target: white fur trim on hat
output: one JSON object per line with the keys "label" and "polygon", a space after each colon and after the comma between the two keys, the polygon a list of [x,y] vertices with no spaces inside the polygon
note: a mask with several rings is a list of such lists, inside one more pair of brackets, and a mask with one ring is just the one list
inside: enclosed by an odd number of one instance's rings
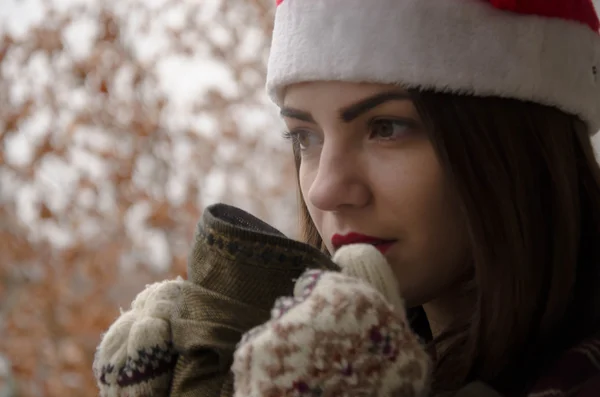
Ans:
{"label": "white fur trim on hat", "polygon": [[286,86],[295,83],[313,81],[343,81],[397,84],[407,88],[427,88],[439,91],[512,98],[546,104],[578,116],[589,124],[592,133],[600,129],[600,35],[583,23],[555,18],[518,14],[500,10],[481,0],[284,0],[277,8],[267,79],[267,90],[273,101],[281,107]]}

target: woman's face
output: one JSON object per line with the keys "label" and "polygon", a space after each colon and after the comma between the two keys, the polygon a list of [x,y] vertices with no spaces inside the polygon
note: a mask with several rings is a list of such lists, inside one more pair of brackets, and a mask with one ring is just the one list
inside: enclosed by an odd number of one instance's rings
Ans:
{"label": "woman's face", "polygon": [[410,305],[423,304],[450,291],[467,266],[469,254],[466,228],[457,198],[447,180],[427,133],[406,91],[390,85],[345,83],[339,82],[313,82],[288,86],[281,112],[293,139],[300,145],[301,159],[299,177],[301,192],[314,223],[331,254],[341,245],[361,241],[375,244],[385,255],[395,272],[403,295]]}

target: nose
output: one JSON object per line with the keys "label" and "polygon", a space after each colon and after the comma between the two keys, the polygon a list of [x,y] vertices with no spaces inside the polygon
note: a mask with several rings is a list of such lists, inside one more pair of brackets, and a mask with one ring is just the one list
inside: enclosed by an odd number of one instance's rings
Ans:
{"label": "nose", "polygon": [[313,206],[323,211],[337,211],[347,208],[359,208],[368,204],[371,199],[371,194],[368,182],[364,176],[364,165],[360,155],[357,151],[338,145],[333,141],[330,145],[324,143],[315,177],[310,186],[307,198]]}

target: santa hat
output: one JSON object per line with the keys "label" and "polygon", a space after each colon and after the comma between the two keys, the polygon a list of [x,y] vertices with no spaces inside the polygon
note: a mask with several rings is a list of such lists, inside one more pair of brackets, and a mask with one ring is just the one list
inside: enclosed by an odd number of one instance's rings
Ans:
{"label": "santa hat", "polygon": [[267,89],[273,101],[281,107],[285,87],[294,83],[313,81],[344,81],[398,84],[406,88],[422,88],[445,92],[512,98],[549,105],[578,116],[587,123],[593,133],[600,128],[600,42],[598,17],[591,0],[276,0],[277,6],[270,59],[268,64]]}

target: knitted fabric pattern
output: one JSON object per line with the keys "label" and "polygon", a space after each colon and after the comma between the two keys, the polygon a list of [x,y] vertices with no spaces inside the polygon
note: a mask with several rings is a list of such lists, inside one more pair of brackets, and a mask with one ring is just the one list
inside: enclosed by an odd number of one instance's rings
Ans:
{"label": "knitted fabric pattern", "polygon": [[242,210],[221,204],[206,208],[199,224],[189,261],[188,278],[191,283],[183,288],[176,310],[171,318],[174,345],[179,354],[173,376],[170,397],[231,397],[233,393],[233,377],[230,370],[236,346],[244,333],[268,320],[270,311],[276,299],[292,293],[295,281],[307,268],[331,270],[340,269],[326,255],[312,247],[288,238],[274,228]]}
{"label": "knitted fabric pattern", "polygon": [[403,308],[395,307],[377,290],[363,280],[344,274],[310,269],[297,280],[294,295],[278,299],[272,309],[270,321],[245,334],[236,352],[232,369],[235,379],[235,397],[292,396],[302,397],[333,396],[425,396],[428,392],[430,360],[419,340],[410,328]]}
{"label": "knitted fabric pattern", "polygon": [[110,327],[102,339],[96,353],[93,368],[101,397],[124,397],[137,396],[154,397],[163,396],[168,392],[177,354],[173,348],[170,321],[170,317],[182,288],[188,282],[179,279],[160,282],[149,285],[135,298],[128,311],[122,311],[120,316]]}
{"label": "knitted fabric pattern", "polygon": [[277,297],[292,293],[294,282],[307,268],[334,270],[340,269],[326,255],[310,246],[290,239],[269,225],[237,208],[217,203],[205,209],[199,223],[188,263],[188,281],[178,279],[150,285],[136,297],[129,311],[122,312],[103,337],[97,351],[93,367],[101,397],[184,397],[188,396],[201,397],[231,396],[233,392],[233,377],[230,370],[236,345],[244,333],[269,319],[269,312]]}
{"label": "knitted fabric pattern", "polygon": [[[239,209],[218,205],[206,210],[200,223],[189,262],[189,282],[180,278],[149,285],[133,300],[130,310],[122,312],[103,337],[97,351],[93,367],[101,397],[230,397],[234,395],[234,351],[245,333],[238,355],[236,371],[239,380],[254,385],[264,374],[260,358],[267,345],[255,345],[265,331],[287,332],[279,327],[299,310],[306,310],[309,304],[319,301],[327,307],[314,317],[305,316],[304,329],[320,323],[323,338],[315,345],[310,357],[327,359],[319,362],[320,374],[312,391],[317,394],[321,387],[325,396],[334,387],[350,386],[340,395],[353,396],[363,395],[354,383],[379,391],[400,387],[399,397],[426,390],[427,357],[407,325],[402,300],[390,283],[394,283],[384,258],[372,247],[355,246],[348,250],[340,250],[332,260],[316,250],[287,238]],[[278,333],[279,353],[296,346],[294,337],[284,341]],[[297,382],[295,395],[307,395],[306,386]],[[256,352],[248,365],[247,355],[249,347]],[[358,316],[350,316],[348,310],[358,310]],[[336,262],[343,266],[344,275],[336,273],[340,268]],[[240,359],[246,359],[244,367],[239,367]],[[301,344],[306,355],[309,345]],[[311,359],[304,371],[316,362]],[[478,389],[478,397],[488,396]],[[383,271],[373,272],[380,266]]]}

